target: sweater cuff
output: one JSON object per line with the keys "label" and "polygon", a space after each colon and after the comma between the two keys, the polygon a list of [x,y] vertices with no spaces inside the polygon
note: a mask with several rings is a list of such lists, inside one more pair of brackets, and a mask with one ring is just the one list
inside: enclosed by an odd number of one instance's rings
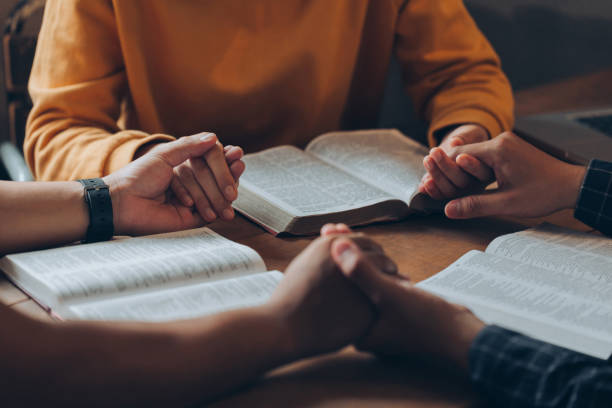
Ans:
{"label": "sweater cuff", "polygon": [[612,199],[609,198],[612,191],[612,163],[594,159],[590,161],[586,171],[584,180],[581,186],[574,213],[574,217],[580,221],[598,230],[607,236],[612,236]]}
{"label": "sweater cuff", "polygon": [[498,121],[496,117],[486,111],[475,109],[461,109],[450,113],[439,118],[435,118],[430,125],[428,133],[428,141],[431,147],[437,146],[441,141],[436,139],[436,132],[447,127],[468,124],[478,124],[486,129],[490,137],[495,137],[504,131],[503,125]]}
{"label": "sweater cuff", "polygon": [[118,170],[134,160],[135,153],[143,145],[151,143],[162,143],[174,141],[176,139],[171,136],[163,134],[155,134],[151,135],[148,135],[144,137],[133,138],[117,145],[109,157],[105,165],[104,171],[104,175],[107,175]]}

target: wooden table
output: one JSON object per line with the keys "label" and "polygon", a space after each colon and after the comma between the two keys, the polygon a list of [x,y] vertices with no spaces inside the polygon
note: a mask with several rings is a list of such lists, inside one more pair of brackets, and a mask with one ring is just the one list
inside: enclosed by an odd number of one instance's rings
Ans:
{"label": "wooden table", "polygon": [[[478,399],[467,381],[459,377],[446,368],[415,361],[381,361],[367,354],[357,352],[349,347],[337,353],[310,359],[283,367],[270,373],[253,385],[216,402],[213,406],[220,408],[238,406],[261,407],[336,407],[340,406],[429,407],[471,407],[480,405]],[[467,251],[474,249],[484,250],[490,241],[500,235],[517,231],[544,221],[580,230],[590,230],[586,226],[574,220],[571,211],[564,211],[545,218],[528,220],[495,218],[460,221],[450,221],[439,215],[409,219],[403,222],[374,225],[358,229],[379,242],[400,267],[402,273],[415,281],[420,281],[443,269]],[[612,103],[611,90],[612,70],[516,93],[517,113],[522,114],[599,106]],[[292,258],[308,245],[312,238],[275,238],[244,218],[239,217],[233,223],[213,223],[212,228],[226,237],[249,246],[261,254],[269,269],[284,270]],[[35,317],[42,319],[50,318],[41,308],[4,278],[0,276],[0,301]]]}

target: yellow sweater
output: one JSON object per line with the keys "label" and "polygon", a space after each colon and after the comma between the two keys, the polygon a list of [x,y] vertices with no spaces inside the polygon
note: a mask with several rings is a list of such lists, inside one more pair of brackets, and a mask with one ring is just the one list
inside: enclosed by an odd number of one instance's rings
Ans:
{"label": "yellow sweater", "polygon": [[39,180],[60,180],[101,176],[127,164],[141,145],[205,131],[215,131],[223,143],[239,145],[250,151],[277,144],[303,145],[316,135],[329,130],[375,127],[391,53],[395,53],[402,67],[407,92],[411,95],[420,114],[430,122],[430,143],[434,143],[432,132],[446,126],[468,122],[481,124],[494,136],[512,126],[513,101],[509,83],[501,71],[498,57],[473,22],[460,0],[309,0],[48,0],[29,86],[34,105],[28,122],[25,149],[27,161]]}

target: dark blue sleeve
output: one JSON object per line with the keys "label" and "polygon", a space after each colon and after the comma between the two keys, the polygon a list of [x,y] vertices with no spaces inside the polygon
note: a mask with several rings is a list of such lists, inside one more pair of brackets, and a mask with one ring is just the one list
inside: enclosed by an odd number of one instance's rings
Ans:
{"label": "dark blue sleeve", "polygon": [[607,235],[612,236],[612,163],[598,160],[591,160],[588,167],[586,175],[581,188],[574,215],[577,219]]}
{"label": "dark blue sleeve", "polygon": [[608,361],[595,358],[533,339],[529,337],[495,326],[488,326],[479,333],[470,350],[470,377],[477,389],[496,407],[595,408],[612,407],[612,365]]}

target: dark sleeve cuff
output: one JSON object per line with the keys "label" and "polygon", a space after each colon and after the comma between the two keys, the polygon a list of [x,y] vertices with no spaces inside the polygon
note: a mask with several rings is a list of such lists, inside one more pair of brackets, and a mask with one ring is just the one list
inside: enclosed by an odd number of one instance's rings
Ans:
{"label": "dark sleeve cuff", "polygon": [[601,388],[602,383],[607,384],[612,374],[612,366],[605,361],[546,343],[497,326],[487,326],[479,334],[471,345],[469,357],[471,379],[478,391],[497,407],[576,407],[600,405],[580,405],[584,403],[605,400],[611,402],[611,390]]}
{"label": "dark sleeve cuff", "polygon": [[612,235],[612,199],[610,196],[612,193],[612,163],[598,160],[591,160],[587,169],[586,175],[581,188],[574,214],[575,218],[607,235]]}

